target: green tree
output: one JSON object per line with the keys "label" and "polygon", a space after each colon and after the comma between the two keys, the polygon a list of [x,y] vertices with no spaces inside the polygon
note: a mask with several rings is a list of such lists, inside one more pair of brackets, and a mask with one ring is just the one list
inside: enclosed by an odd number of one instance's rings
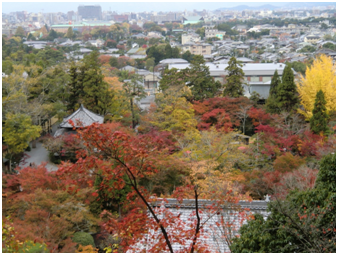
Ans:
{"label": "green tree", "polygon": [[4,60],[6,61],[2,61],[2,72],[3,72],[7,75],[11,74],[13,71],[13,65],[11,61],[9,60]]}
{"label": "green tree", "polygon": [[321,23],[321,24],[320,28],[325,30],[326,29],[328,28],[328,25],[324,23]]}
{"label": "green tree", "polygon": [[41,128],[42,127],[33,125],[31,119],[28,115],[22,114],[14,114],[8,113],[6,116],[6,121],[4,127],[2,137],[3,135],[4,142],[7,146],[8,150],[8,156],[10,163],[12,158],[14,154],[21,153],[27,148],[30,141],[40,136]]}
{"label": "green tree", "polygon": [[110,66],[118,68],[118,59],[115,57],[111,57],[109,60],[109,62]]}
{"label": "green tree", "polygon": [[316,48],[315,47],[310,45],[307,45],[303,47],[299,52],[305,53],[308,52],[312,52],[316,51]]}
{"label": "green tree", "polygon": [[210,76],[209,67],[206,66],[204,58],[200,55],[196,55],[191,62],[190,68],[189,68],[184,71],[186,78],[187,83],[186,84],[191,90],[192,96],[192,100],[202,100],[214,97],[218,93],[222,86],[219,81],[214,81],[213,77]]}
{"label": "green tree", "polygon": [[84,93],[84,88],[82,80],[83,80],[84,73],[85,71],[84,66],[80,67],[76,66],[74,62],[73,62],[69,68],[69,72],[70,80],[67,87],[68,87],[68,93],[69,95],[68,100],[67,109],[74,112],[80,106],[81,102],[81,98],[83,97]]}
{"label": "green tree", "polygon": [[289,112],[296,110],[298,108],[299,100],[295,82],[294,81],[294,75],[290,65],[289,67],[288,65],[284,68],[282,76],[282,81],[277,88],[277,95],[276,100],[278,108],[279,106],[280,111],[284,111]]}
{"label": "green tree", "polygon": [[277,92],[278,87],[281,82],[278,74],[277,70],[275,70],[273,78],[272,78],[270,87],[269,96],[267,99],[265,107],[266,107],[267,112],[271,113],[275,113],[279,112],[278,110],[278,106],[276,102]]}
{"label": "green tree", "polygon": [[112,103],[113,95],[113,91],[109,89],[108,85],[103,79],[104,77],[102,73],[98,58],[99,54],[97,51],[93,51],[93,52],[85,57],[83,61],[85,71],[83,77],[83,89],[84,93],[83,98],[83,104],[90,110],[99,114],[105,115],[108,111],[108,110]]}
{"label": "green tree", "polygon": [[172,58],[172,46],[171,48],[170,44],[166,44],[165,49],[165,58]]}
{"label": "green tree", "polygon": [[48,38],[48,39],[53,41],[54,39],[58,38],[58,35],[56,31],[52,29],[51,29],[47,38]]}
{"label": "green tree", "polygon": [[202,39],[205,37],[205,28],[203,27],[201,28],[196,29],[196,33],[199,34]]}
{"label": "green tree", "polygon": [[155,67],[155,62],[154,58],[148,58],[145,62],[145,66],[147,70],[152,71],[153,71],[154,65]]}
{"label": "green tree", "polygon": [[329,131],[328,125],[327,125],[329,117],[328,116],[326,108],[326,102],[324,94],[322,90],[319,90],[316,95],[316,97],[314,107],[312,113],[313,114],[311,118],[310,119],[310,127],[312,132],[316,134],[320,134],[321,132],[326,135],[328,135]]}
{"label": "green tree", "polygon": [[182,54],[182,59],[184,59],[188,61],[188,62],[192,62],[190,61],[192,60],[194,55],[190,53],[192,52],[189,51],[187,51]]}
{"label": "green tree", "polygon": [[175,68],[170,68],[172,69],[167,69],[165,70],[159,83],[159,89],[164,93],[166,93],[166,90],[171,88],[177,90],[175,91],[179,91],[181,90],[185,87],[186,79],[186,75],[184,71],[183,70],[179,71],[179,70]]}
{"label": "green tree", "polygon": [[74,33],[72,28],[70,27],[69,27],[66,34],[65,35],[66,38],[72,39],[74,37]]}
{"label": "green tree", "polygon": [[26,35],[26,33],[24,29],[22,29],[24,28],[20,26],[16,29],[15,36],[25,37]]}
{"label": "green tree", "polygon": [[35,41],[36,39],[36,37],[31,33],[30,32],[27,38],[27,41]]}
{"label": "green tree", "polygon": [[129,79],[124,80],[122,79],[124,78],[120,79],[124,81],[123,88],[125,96],[129,99],[129,109],[131,113],[131,116],[132,128],[135,128],[138,123],[139,119],[139,114],[138,116],[137,110],[135,106],[134,100],[138,100],[142,99],[146,97],[145,88],[144,90],[143,80],[141,76],[137,74],[128,74],[129,78]]}
{"label": "green tree", "polygon": [[335,231],[336,221],[336,154],[335,153],[325,156],[320,163],[320,168],[315,186],[312,190],[299,191],[295,190],[290,193],[284,201],[275,200],[269,203],[269,210],[270,214],[265,221],[262,216],[258,214],[254,214],[254,219],[242,226],[239,232],[240,236],[233,239],[233,243],[230,247],[231,251],[237,253],[243,252],[247,253],[251,252],[268,253],[274,252],[301,253],[311,253],[336,252],[336,235]]}
{"label": "green tree", "polygon": [[301,75],[305,75],[306,70],[307,66],[307,65],[301,62],[295,61],[291,63],[287,62],[286,64],[288,65],[292,65],[290,66],[297,72],[303,74]]}
{"label": "green tree", "polygon": [[336,45],[332,43],[329,42],[322,45],[324,46],[321,47],[329,49],[336,51]]}
{"label": "green tree", "polygon": [[237,97],[244,96],[244,89],[242,84],[244,83],[244,73],[242,69],[242,65],[235,57],[231,57],[227,67],[224,69],[227,71],[225,87],[223,92],[224,96],[234,97],[236,98]]}

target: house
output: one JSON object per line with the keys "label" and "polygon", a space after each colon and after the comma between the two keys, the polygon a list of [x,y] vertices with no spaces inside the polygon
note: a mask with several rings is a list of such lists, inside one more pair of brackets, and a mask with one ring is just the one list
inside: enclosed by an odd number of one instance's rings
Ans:
{"label": "house", "polygon": [[89,126],[94,123],[96,123],[103,124],[104,118],[103,116],[94,113],[87,109],[81,104],[80,108],[70,115],[64,118],[63,120],[56,131],[53,137],[57,137],[65,133],[74,133],[73,126],[69,123],[73,121],[75,129],[76,128],[85,127]]}
{"label": "house", "polygon": [[163,38],[162,34],[160,32],[154,31],[150,31],[149,33],[148,31],[147,37],[150,38]]}
{"label": "house", "polygon": [[304,42],[307,42],[312,44],[316,44],[320,39],[320,37],[318,36],[313,35],[309,35],[304,38]]}
{"label": "house", "polygon": [[89,40],[88,39],[87,44],[89,44],[96,47],[102,47],[104,45],[104,41],[102,39],[99,39],[95,40]]}
{"label": "house", "polygon": [[138,69],[132,66],[127,65],[127,66],[121,68],[118,70],[123,70],[131,72],[134,72]]}
{"label": "house", "polygon": [[199,35],[195,33],[191,33],[187,34],[182,34],[181,39],[182,46],[183,45],[189,43],[195,43],[201,41],[201,39],[200,35]]}

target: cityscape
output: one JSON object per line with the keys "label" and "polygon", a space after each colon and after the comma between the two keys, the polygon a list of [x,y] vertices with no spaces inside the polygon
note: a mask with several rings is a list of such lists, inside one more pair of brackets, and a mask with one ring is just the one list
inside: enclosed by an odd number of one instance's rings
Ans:
{"label": "cityscape", "polygon": [[131,253],[197,253],[251,252],[268,253],[313,253],[336,252],[336,2],[135,2],[69,2],[23,3],[5,2],[2,6],[2,251],[8,253]]}

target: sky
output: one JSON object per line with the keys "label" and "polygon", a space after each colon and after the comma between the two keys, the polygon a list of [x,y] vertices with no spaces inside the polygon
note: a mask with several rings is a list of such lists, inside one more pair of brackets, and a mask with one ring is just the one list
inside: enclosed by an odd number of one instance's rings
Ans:
{"label": "sky", "polygon": [[72,0],[72,2],[66,2],[65,0],[59,1],[42,0],[33,2],[31,1],[23,0],[19,2],[10,2],[6,0],[2,2],[2,13],[6,13],[18,11],[24,11],[37,13],[40,12],[61,12],[66,13],[69,11],[77,11],[77,9],[80,4],[91,5],[99,5],[102,7],[102,11],[115,11],[120,13],[123,12],[134,12],[153,11],[157,12],[164,11],[162,12],[173,11],[185,11],[183,10],[191,11],[195,9],[199,11],[204,9],[209,10],[215,10],[219,8],[232,7],[243,5],[254,7],[269,4],[279,7],[280,6],[286,6],[293,2],[320,2],[318,1],[298,0],[286,2],[277,2],[269,0],[264,0],[259,2],[248,0],[252,2],[236,2],[224,0],[212,0],[212,2],[208,2],[204,0],[186,0],[183,2],[179,0],[173,0],[169,3],[168,0],[151,0],[146,2],[138,0],[129,0],[124,1],[120,0],[105,0],[98,2],[83,1],[77,0]]}
{"label": "sky", "polygon": [[60,12],[77,11],[77,7],[81,4],[89,5],[94,4],[100,5],[102,7],[102,11],[131,12],[153,11],[157,12],[162,11],[182,11],[186,10],[191,11],[195,9],[200,11],[204,9],[209,10],[215,10],[219,8],[230,7],[234,7],[239,5],[258,6],[266,4],[271,4],[275,6],[285,6],[287,3],[269,1],[263,2],[231,2],[214,0],[213,2],[201,1],[187,1],[183,2],[176,0],[170,2],[160,1],[159,0],[150,2],[140,1],[134,0],[133,2],[129,1],[92,2],[83,1],[75,2],[48,1],[38,2],[2,2],[2,13],[6,13],[18,11],[36,12]]}

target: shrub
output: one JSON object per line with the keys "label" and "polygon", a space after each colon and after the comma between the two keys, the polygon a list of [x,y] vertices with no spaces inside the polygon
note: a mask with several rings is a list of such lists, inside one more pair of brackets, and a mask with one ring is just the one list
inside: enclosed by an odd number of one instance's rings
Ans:
{"label": "shrub", "polygon": [[289,152],[288,152],[283,155],[278,157],[277,158],[274,163],[274,169],[275,171],[279,171],[280,173],[291,172],[296,169],[300,166],[305,163],[305,159],[302,158],[298,156],[294,156]]}
{"label": "shrub", "polygon": [[22,248],[20,248],[18,252],[21,253],[49,253],[49,250],[47,249],[47,245],[43,243],[44,244],[36,243],[32,242],[34,241],[27,241],[23,244]]}
{"label": "shrub", "polygon": [[83,246],[92,245],[94,248],[95,246],[94,240],[93,238],[89,233],[81,232],[76,232],[73,236],[72,241]]}

